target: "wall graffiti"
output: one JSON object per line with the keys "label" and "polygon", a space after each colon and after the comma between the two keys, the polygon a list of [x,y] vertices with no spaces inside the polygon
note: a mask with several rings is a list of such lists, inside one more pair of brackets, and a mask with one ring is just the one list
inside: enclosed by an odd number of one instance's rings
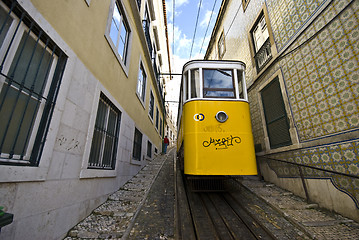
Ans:
{"label": "wall graffiti", "polygon": [[230,135],[229,137],[223,138],[212,138],[211,136],[209,141],[203,141],[202,145],[207,148],[208,147],[212,146],[216,147],[216,150],[221,149],[229,149],[227,148],[235,145],[233,144],[240,144],[241,142],[241,138],[237,136],[234,136]]}

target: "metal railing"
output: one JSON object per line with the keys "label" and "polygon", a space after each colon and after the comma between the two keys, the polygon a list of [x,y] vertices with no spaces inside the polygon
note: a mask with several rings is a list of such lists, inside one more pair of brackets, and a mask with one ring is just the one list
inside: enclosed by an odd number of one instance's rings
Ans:
{"label": "metal railing", "polygon": [[257,72],[260,72],[267,63],[269,62],[272,57],[271,48],[270,39],[268,38],[261,47],[255,55],[254,57],[255,59]]}
{"label": "metal railing", "polygon": [[[20,5],[17,1],[10,1],[2,0],[9,8],[4,22],[0,22],[0,36],[6,36],[9,40],[0,43],[5,53],[0,61],[1,80],[3,84],[0,89],[0,116],[2,117],[0,123],[0,164],[21,165],[37,166],[39,162],[54,108],[64,69],[67,61],[67,57],[52,40]],[[17,49],[15,55],[9,50],[13,48]],[[16,43],[15,39],[21,39],[20,44]],[[50,74],[52,66],[54,69],[54,73]],[[57,62],[54,66],[54,58],[57,58]],[[10,69],[6,69],[5,65],[10,65]],[[13,21],[16,17],[18,21]]]}
{"label": "metal railing", "polygon": [[[321,178],[326,179],[330,179],[335,182],[335,175],[338,178],[348,178],[348,182],[351,182],[355,180],[359,179],[359,176],[351,174],[340,172],[308,165],[306,165],[294,162],[289,162],[284,160],[276,159],[264,156],[257,156],[258,159],[262,159],[266,161],[272,170],[274,170],[280,178],[288,177],[295,178],[300,178],[305,192],[307,202],[312,202],[309,196],[308,189],[305,179],[314,178],[320,179]],[[353,200],[359,209],[359,199],[356,198],[356,194],[353,193],[343,187],[338,183],[334,184],[335,187],[349,195]],[[284,173],[277,173],[279,168],[284,166],[288,170]],[[272,169],[276,167],[278,169]],[[258,174],[261,175],[261,173]],[[352,188],[355,189],[355,187]],[[359,191],[359,189],[356,190]]]}
{"label": "metal railing", "polygon": [[150,55],[152,55],[152,50],[153,52],[152,46],[150,34],[150,25],[148,21],[144,19],[143,21],[142,19],[142,24],[146,40]]}

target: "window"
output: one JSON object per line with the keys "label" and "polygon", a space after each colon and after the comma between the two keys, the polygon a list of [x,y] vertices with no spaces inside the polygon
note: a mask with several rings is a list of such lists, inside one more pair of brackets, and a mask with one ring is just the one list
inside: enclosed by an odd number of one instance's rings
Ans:
{"label": "window", "polygon": [[[0,164],[38,166],[55,105],[58,92],[67,57],[42,30],[36,23],[31,21],[31,17],[15,2],[12,6],[12,10],[3,9],[0,5],[0,56],[1,68],[0,85]],[[20,20],[16,14],[25,14]],[[22,20],[27,18],[26,25]],[[30,29],[27,25],[31,25]]]}
{"label": "window", "polygon": [[152,144],[149,140],[147,143],[147,157],[152,158]]}
{"label": "window", "polygon": [[138,75],[137,93],[139,97],[142,101],[143,103],[145,100],[146,82],[146,75],[142,64],[140,64],[140,67]]}
{"label": "window", "polygon": [[136,127],[135,130],[134,138],[133,151],[133,159],[140,161],[141,159],[142,143],[142,134]]}
{"label": "window", "polygon": [[235,98],[235,95],[233,77],[232,70],[220,69],[204,69],[203,72],[203,96],[206,98]]}
{"label": "window", "polygon": [[251,31],[251,34],[253,42],[255,55],[254,55],[257,71],[258,72],[263,69],[263,68],[269,61],[272,57],[271,49],[271,45],[269,37],[269,34],[266,22],[264,13],[262,12],[259,17],[258,19],[259,19],[255,24]]}
{"label": "window", "polygon": [[159,111],[157,107],[156,110],[156,128],[159,129]]}
{"label": "window", "polygon": [[149,110],[149,114],[151,118],[152,120],[154,116],[153,117],[154,113],[154,97],[152,92],[151,90],[150,97]]}
{"label": "window", "polygon": [[244,74],[244,71],[242,70],[237,70],[238,86],[238,88],[239,98],[243,98],[241,99],[245,98],[243,88],[244,85],[242,85],[246,83],[243,81],[244,77],[243,78]]}
{"label": "window", "polygon": [[151,39],[150,34],[150,27],[151,21],[150,16],[146,7],[144,18],[142,21],[143,28],[146,40],[150,55],[152,56],[153,52]]}
{"label": "window", "polygon": [[245,11],[250,1],[251,0],[242,0],[243,11]]}
{"label": "window", "polygon": [[160,126],[159,127],[161,137],[162,135],[162,118],[160,118]]}
{"label": "window", "polygon": [[141,7],[141,0],[136,0],[139,11]]}
{"label": "window", "polygon": [[289,125],[284,103],[281,91],[278,76],[273,81],[266,86],[261,92],[262,101],[269,140],[271,148],[277,148],[282,146],[286,146],[292,144],[292,143],[289,131]]}
{"label": "window", "polygon": [[225,46],[225,38],[224,33],[223,31],[219,39],[218,44],[218,51],[219,59],[222,59],[224,55],[226,49]]}
{"label": "window", "polygon": [[198,81],[199,79],[199,69],[192,69],[191,71],[190,69],[191,75],[191,98],[195,98],[200,97],[200,81]]}
{"label": "window", "polygon": [[90,5],[91,0],[85,0],[85,2],[86,2],[89,7]]}
{"label": "window", "polygon": [[109,36],[113,44],[113,46],[117,52],[117,54],[122,62],[126,65],[127,64],[127,60],[126,55],[127,57],[128,47],[129,37],[130,33],[129,26],[126,19],[125,20],[124,12],[120,5],[119,5],[117,1],[116,2],[112,13],[111,26],[110,24]]}
{"label": "window", "polygon": [[118,138],[120,125],[121,113],[105,95],[101,93],[100,99],[97,112],[94,131],[89,159],[88,168],[109,169],[115,169],[116,157],[117,152]]}

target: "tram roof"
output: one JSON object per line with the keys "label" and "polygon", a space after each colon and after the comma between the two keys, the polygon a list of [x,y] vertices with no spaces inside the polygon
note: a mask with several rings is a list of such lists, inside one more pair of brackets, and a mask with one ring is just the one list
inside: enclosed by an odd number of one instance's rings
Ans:
{"label": "tram roof", "polygon": [[183,67],[182,71],[183,73],[186,69],[191,68],[199,67],[204,68],[208,67],[209,68],[241,68],[244,70],[246,67],[245,63],[241,61],[233,60],[191,60],[184,64]]}

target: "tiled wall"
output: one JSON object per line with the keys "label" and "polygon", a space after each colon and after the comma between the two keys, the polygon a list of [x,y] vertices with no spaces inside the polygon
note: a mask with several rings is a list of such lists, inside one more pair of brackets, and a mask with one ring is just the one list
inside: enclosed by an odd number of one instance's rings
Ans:
{"label": "tiled wall", "polygon": [[[268,72],[260,81],[264,82],[272,76],[277,70],[281,69],[290,108],[299,143],[306,143],[307,148],[270,155],[274,158],[295,162],[333,171],[359,176],[359,136],[355,137],[355,133],[359,127],[359,1],[341,0],[267,0],[266,4],[275,41],[278,52],[284,51],[284,55]],[[320,171],[306,169],[305,176],[309,178],[331,178],[334,185],[351,196],[359,209],[359,179],[349,178],[338,175],[327,175]],[[258,103],[258,90],[255,86],[249,95],[255,144],[261,143],[264,147],[264,133]],[[353,133],[351,138],[324,145],[311,144],[312,140],[322,139],[337,135],[346,134]],[[290,177],[297,173],[281,163],[276,165],[272,163],[271,167],[281,177]],[[330,4],[322,11],[318,11],[327,4]],[[309,24],[308,28],[304,29],[305,24]],[[293,44],[289,43],[294,40]]]}

